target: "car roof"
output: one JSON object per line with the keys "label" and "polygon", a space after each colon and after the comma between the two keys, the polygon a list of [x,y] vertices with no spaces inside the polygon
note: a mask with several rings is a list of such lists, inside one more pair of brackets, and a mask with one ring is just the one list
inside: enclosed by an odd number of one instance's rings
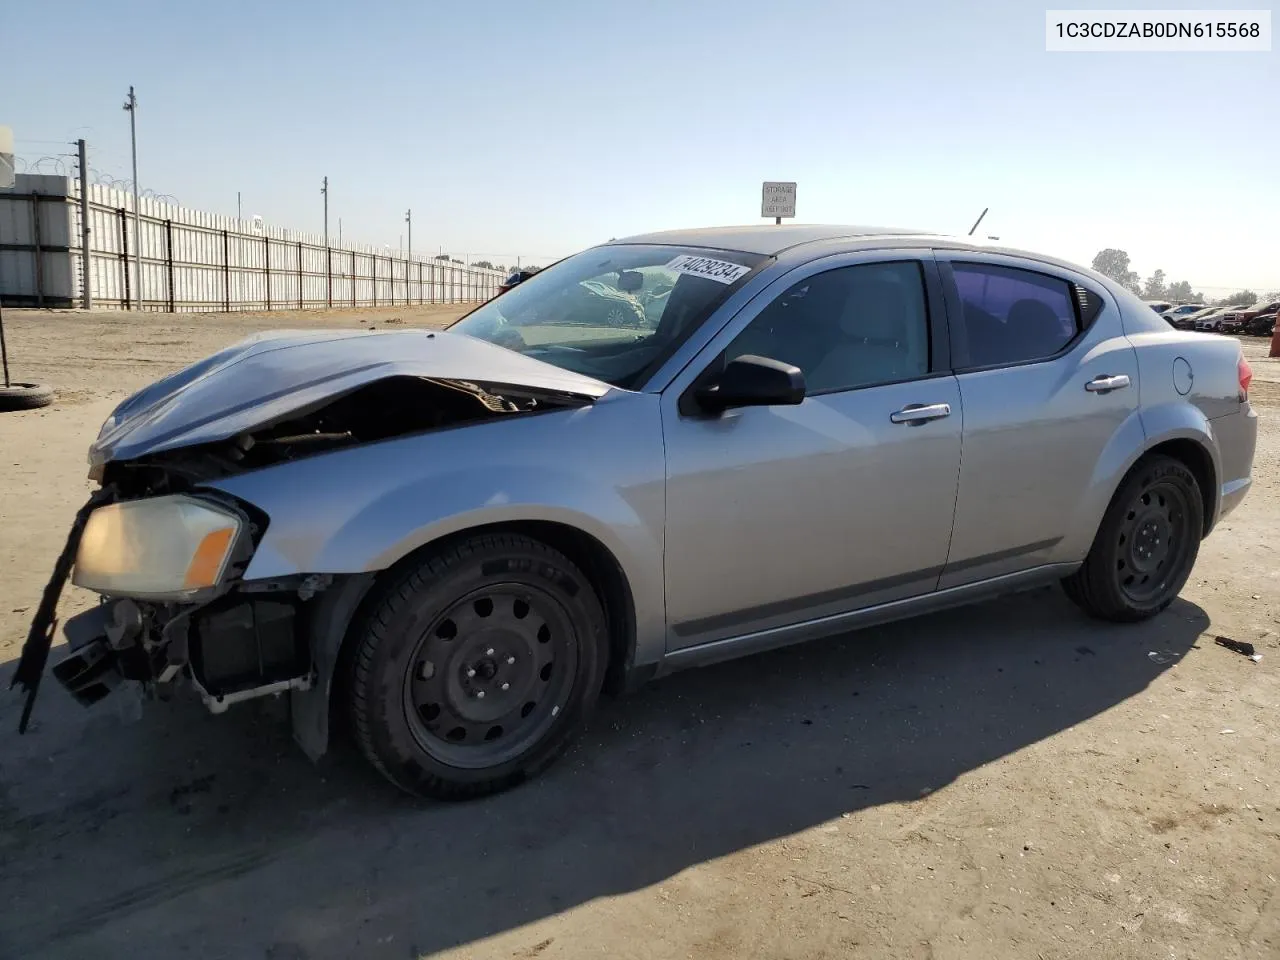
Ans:
{"label": "car roof", "polygon": [[928,231],[886,227],[809,224],[793,224],[777,225],[756,224],[748,225],[699,228],[653,232],[615,240],[611,243],[644,243],[714,248],[764,255],[775,255],[798,245],[836,239],[869,239],[931,236]]}
{"label": "car roof", "polygon": [[711,248],[771,256],[811,244],[817,256],[833,251],[820,249],[843,241],[853,248],[870,250],[897,247],[927,247],[1001,254],[1033,261],[1083,274],[1110,286],[1117,286],[1093,269],[1054,256],[1006,246],[980,237],[956,237],[929,231],[890,227],[810,224],[753,224],[737,226],[710,227],[654,232],[611,240],[608,244],[652,244]]}

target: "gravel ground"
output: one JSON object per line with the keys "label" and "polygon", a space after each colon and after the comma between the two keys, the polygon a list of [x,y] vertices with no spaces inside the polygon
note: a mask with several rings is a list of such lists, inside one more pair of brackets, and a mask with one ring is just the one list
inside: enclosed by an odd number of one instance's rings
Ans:
{"label": "gravel ground", "polygon": [[[674,676],[604,707],[591,732],[544,778],[498,798],[452,806],[412,803],[381,783],[347,745],[314,767],[293,748],[280,703],[253,702],[216,718],[185,701],[132,716],[119,695],[85,711],[47,682],[29,735],[17,737],[18,695],[0,697],[0,957],[412,958],[439,953],[450,957],[947,958],[982,960],[1280,957],[1280,494],[1280,361],[1265,359],[1265,343],[1246,340],[1262,424],[1252,494],[1206,543],[1182,599],[1152,623],[1122,629],[1088,622],[1052,589]],[[187,315],[5,311],[15,377],[54,383],[60,395],[52,408],[0,416],[0,680],[4,686],[71,516],[88,491],[83,450],[119,397],[256,329],[307,326],[439,326],[459,308],[397,308],[353,314]],[[1212,643],[1217,634],[1254,642],[1264,657],[1257,664]],[[61,604],[64,615],[87,606],[89,597],[72,589]]]}

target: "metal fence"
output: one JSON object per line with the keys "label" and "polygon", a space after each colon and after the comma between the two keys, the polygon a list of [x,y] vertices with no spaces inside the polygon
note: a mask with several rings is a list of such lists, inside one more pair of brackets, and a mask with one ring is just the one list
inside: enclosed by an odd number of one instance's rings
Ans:
{"label": "metal fence", "polygon": [[[63,176],[19,175],[15,189],[0,190],[0,301],[13,306],[79,307],[87,280],[94,307],[127,308],[140,300],[142,309],[176,311],[222,311],[384,306],[479,301],[494,295],[502,276],[495,270],[353,246],[326,246],[322,236],[241,221],[143,198],[139,205],[140,222],[135,226],[132,194],[92,184],[88,196],[89,250],[87,269],[81,249],[80,185],[77,180]],[[141,297],[137,296],[139,250]]]}

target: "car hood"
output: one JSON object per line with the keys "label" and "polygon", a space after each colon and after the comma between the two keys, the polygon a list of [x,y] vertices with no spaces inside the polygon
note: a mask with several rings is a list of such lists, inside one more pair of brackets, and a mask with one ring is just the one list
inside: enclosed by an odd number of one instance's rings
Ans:
{"label": "car hood", "polygon": [[387,332],[343,331],[283,331],[255,336],[212,355],[133,394],[114,409],[89,451],[90,465],[130,459],[166,450],[223,440],[304,412],[379,379],[400,376],[460,380],[481,383],[499,393],[502,386],[593,401],[612,389],[607,384],[462,334],[417,330]]}

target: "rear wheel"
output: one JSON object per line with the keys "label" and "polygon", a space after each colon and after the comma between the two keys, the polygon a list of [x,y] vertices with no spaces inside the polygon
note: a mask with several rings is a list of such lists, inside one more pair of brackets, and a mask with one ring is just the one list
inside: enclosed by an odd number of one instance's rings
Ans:
{"label": "rear wheel", "polygon": [[351,704],[357,737],[367,758],[394,784],[415,795],[451,800],[475,797],[506,789],[537,773],[555,759],[587,719],[598,698],[605,670],[606,630],[602,607],[582,573],[565,557],[538,541],[514,535],[478,536],[425,559],[388,588],[358,640],[351,685]]}
{"label": "rear wheel", "polygon": [[1158,455],[1143,459],[1128,473],[1107,510],[1085,562],[1076,573],[1062,581],[1067,595],[1092,616],[1118,622],[1132,622],[1151,618],[1166,608],[1182,589],[1194,565],[1204,527],[1203,502],[1198,483],[1188,467],[1173,458]]}

